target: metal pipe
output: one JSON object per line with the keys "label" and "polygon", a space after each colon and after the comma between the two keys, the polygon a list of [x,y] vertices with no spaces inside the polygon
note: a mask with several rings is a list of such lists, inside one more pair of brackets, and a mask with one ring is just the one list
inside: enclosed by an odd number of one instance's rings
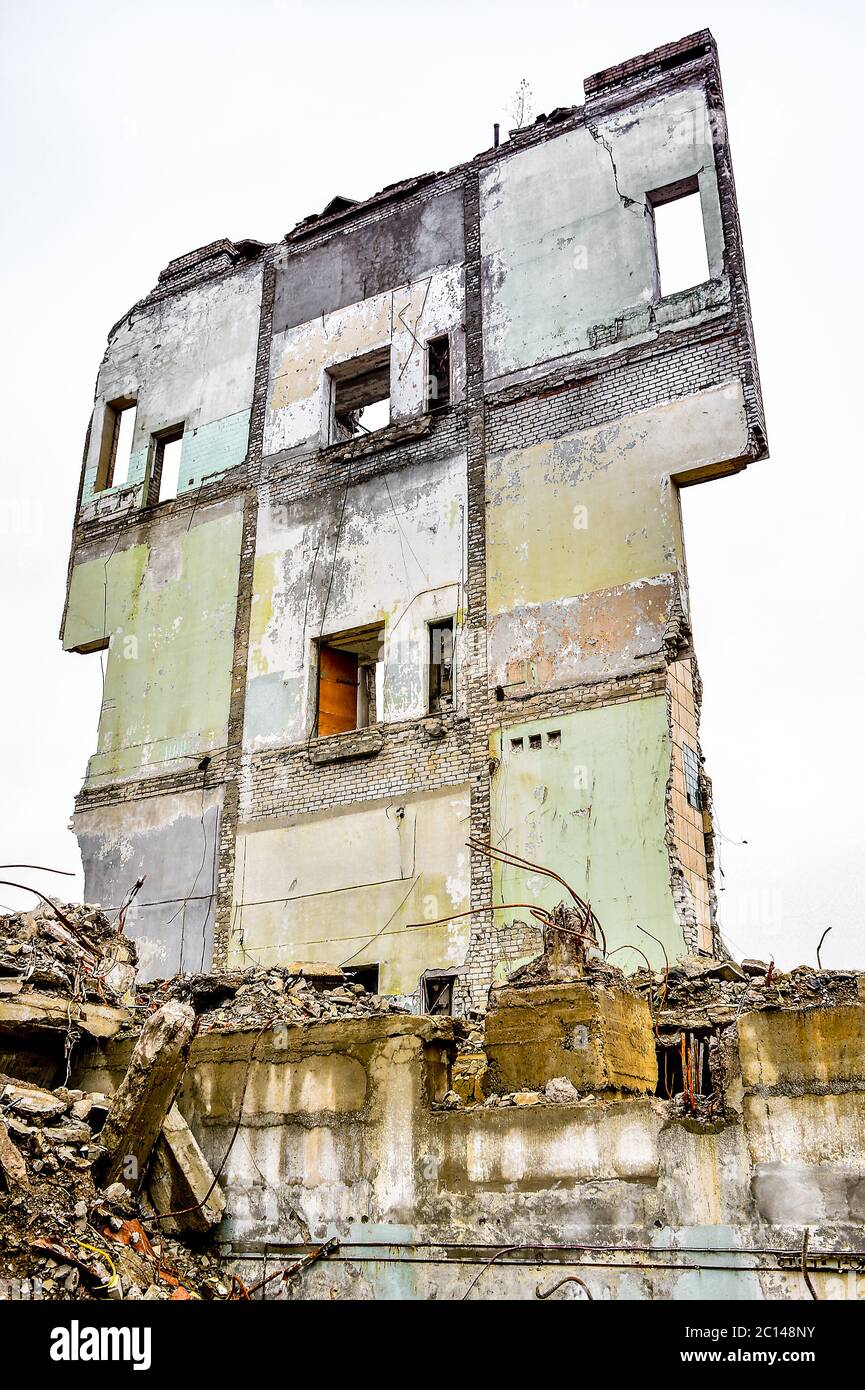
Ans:
{"label": "metal pipe", "polygon": [[[767,1256],[784,1257],[800,1261],[801,1247],[704,1247],[685,1245],[663,1247],[659,1246],[619,1244],[603,1245],[581,1243],[543,1244],[507,1247],[516,1251],[545,1253],[640,1254],[663,1254]],[[501,1245],[486,1243],[446,1242],[426,1241],[350,1242],[339,1240],[339,1251],[435,1250],[472,1251],[482,1255],[502,1250]],[[321,1247],[313,1242],[297,1243],[268,1242],[257,1249],[225,1253],[225,1258],[260,1258],[264,1254],[297,1254],[315,1252]],[[808,1251],[809,1262],[826,1259],[841,1259],[865,1262],[865,1251],[833,1250]],[[230,1242],[216,1242],[223,1246]]]}

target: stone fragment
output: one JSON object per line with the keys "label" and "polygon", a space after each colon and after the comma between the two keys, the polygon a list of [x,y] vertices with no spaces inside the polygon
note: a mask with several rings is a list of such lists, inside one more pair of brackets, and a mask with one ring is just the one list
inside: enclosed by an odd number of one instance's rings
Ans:
{"label": "stone fragment", "polygon": [[551,1078],[544,1088],[544,1095],[548,1102],[555,1104],[569,1104],[579,1100],[580,1094],[578,1090],[569,1079],[562,1077]]}
{"label": "stone fragment", "polygon": [[0,1118],[0,1172],[4,1176],[7,1186],[16,1185],[25,1189],[29,1187],[29,1181],[26,1160],[10,1137],[5,1124]]}

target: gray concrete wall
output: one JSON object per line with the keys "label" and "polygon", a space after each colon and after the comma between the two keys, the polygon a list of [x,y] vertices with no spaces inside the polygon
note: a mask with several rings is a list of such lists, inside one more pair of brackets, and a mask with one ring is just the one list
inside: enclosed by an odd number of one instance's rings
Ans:
{"label": "gray concrete wall", "polygon": [[[620,1100],[590,1094],[575,1104],[435,1109],[448,1083],[449,1021],[417,1018],[367,1019],[278,1030],[259,1038],[247,1082],[246,1067],[256,1033],[198,1036],[180,1104],[211,1164],[222,1161],[241,1108],[244,1119],[222,1175],[229,1208],[218,1232],[247,1283],[261,1275],[265,1248],[270,1269],[292,1262],[284,1247],[339,1238],[340,1258],[321,1263],[289,1287],[289,1296],[331,1298],[459,1298],[487,1261],[504,1246],[525,1246],[518,1263],[503,1260],[487,1269],[473,1297],[530,1298],[566,1273],[580,1273],[596,1298],[749,1299],[807,1297],[798,1266],[804,1230],[809,1227],[811,1251],[860,1251],[865,1193],[865,1007],[860,1004],[828,1009],[746,1015],[729,1055],[724,1111],[713,1122],[689,1117],[655,1096]],[[847,1297],[858,1261],[834,1258],[812,1275],[822,1297]],[[93,1058],[82,1079],[109,1087],[125,1059],[124,1046],[109,1045],[106,1062]],[[582,1253],[537,1252],[536,1246],[583,1246]],[[583,1297],[577,1285],[569,1285],[556,1297]]]}
{"label": "gray concrete wall", "polygon": [[85,868],[85,901],[99,903],[107,913],[117,912],[139,876],[146,880],[125,917],[125,930],[138,946],[140,980],[170,977],[182,971],[201,971],[211,967],[215,909],[215,860],[222,796],[222,788],[202,790],[152,797],[119,806],[105,806],[77,812],[74,823]]}

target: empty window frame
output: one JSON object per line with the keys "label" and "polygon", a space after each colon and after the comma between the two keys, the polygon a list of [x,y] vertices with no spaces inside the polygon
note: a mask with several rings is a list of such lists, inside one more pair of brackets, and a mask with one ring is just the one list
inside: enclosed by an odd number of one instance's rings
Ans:
{"label": "empty window frame", "polygon": [[457,978],[456,974],[451,973],[429,972],[421,979],[421,1009],[424,1014],[453,1015],[455,985]]}
{"label": "empty window frame", "polygon": [[447,334],[430,340],[427,345],[426,407],[428,411],[445,409],[450,403],[451,395],[451,365],[450,340]]}
{"label": "empty window frame", "polygon": [[710,279],[706,239],[697,177],[694,176],[648,194],[648,201],[653,213],[654,233],[659,295],[665,297],[704,283]]}
{"label": "empty window frame", "polygon": [[330,391],[330,443],[342,442],[386,427],[390,422],[390,348],[387,347],[329,368],[328,376]]}
{"label": "empty window frame", "polygon": [[121,398],[105,405],[99,461],[97,468],[96,491],[103,491],[109,488],[121,486],[127,483],[129,464],[132,448],[137,403],[134,398]]}
{"label": "empty window frame", "polygon": [[380,968],[379,964],[372,964],[348,968],[345,972],[350,982],[360,984],[368,993],[377,994],[379,990]]}
{"label": "empty window frame", "polygon": [[177,496],[179,486],[182,445],[184,426],[182,424],[153,436],[151,477],[148,493],[148,499],[152,505],[173,499]]}
{"label": "empty window frame", "polygon": [[429,694],[428,705],[430,712],[436,712],[453,707],[453,618],[433,622],[429,624]]}
{"label": "empty window frame", "polygon": [[384,628],[381,624],[331,636],[318,644],[317,702],[316,725],[318,737],[324,737],[370,726],[377,721],[382,693],[383,653]]}
{"label": "empty window frame", "polygon": [[682,744],[682,750],[686,797],[688,804],[698,811],[702,811],[703,805],[700,783],[699,759],[695,751],[688,744]]}

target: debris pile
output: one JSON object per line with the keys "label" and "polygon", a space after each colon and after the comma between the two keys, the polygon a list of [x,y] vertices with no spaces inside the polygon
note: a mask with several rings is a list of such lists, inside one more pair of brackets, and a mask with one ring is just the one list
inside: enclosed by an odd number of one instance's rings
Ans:
{"label": "debris pile", "polygon": [[188,975],[142,987],[137,996],[137,1017],[169,999],[189,1000],[199,1016],[198,1030],[202,1033],[214,1031],[241,1031],[261,1028],[269,1024],[290,1026],[394,1014],[405,1014],[410,1011],[391,999],[368,991],[337,966],[292,966],[222,973]]}
{"label": "debris pile", "polygon": [[707,960],[701,957],[689,956],[664,970],[651,973],[644,969],[630,977],[630,984],[648,997],[658,1026],[692,1029],[726,1026],[746,1012],[770,1009],[797,1009],[834,1006],[858,1001],[862,974],[854,971],[820,970],[804,965],[787,972],[778,971],[771,963],[747,959],[740,965],[732,961]]}
{"label": "debris pile", "polygon": [[123,935],[122,923],[112,923],[100,908],[85,904],[66,904],[50,899],[34,910],[12,913],[0,917],[0,995],[12,996],[24,990],[61,994],[73,1001],[97,1000],[109,1004],[119,1005],[129,997],[134,982],[137,959],[134,943]]}
{"label": "debris pile", "polygon": [[51,1091],[5,1077],[0,1077],[0,1281],[17,1296],[75,1299],[98,1297],[157,1300],[225,1297],[229,1289],[221,1282],[218,1259],[205,1253],[194,1253],[180,1242],[164,1235],[158,1223],[147,1232],[148,1208],[120,1181],[101,1188],[93,1175],[105,1152],[97,1137],[110,1106],[107,1096],[61,1087]]}
{"label": "debris pile", "polygon": [[538,1105],[582,1105],[595,1104],[598,1098],[593,1094],[582,1094],[566,1076],[549,1079],[543,1090],[525,1090],[501,1094],[492,1093],[484,1097],[471,1096],[467,1099],[462,1090],[449,1090],[441,1101],[434,1104],[433,1108],[447,1110],[485,1108],[527,1107]]}

